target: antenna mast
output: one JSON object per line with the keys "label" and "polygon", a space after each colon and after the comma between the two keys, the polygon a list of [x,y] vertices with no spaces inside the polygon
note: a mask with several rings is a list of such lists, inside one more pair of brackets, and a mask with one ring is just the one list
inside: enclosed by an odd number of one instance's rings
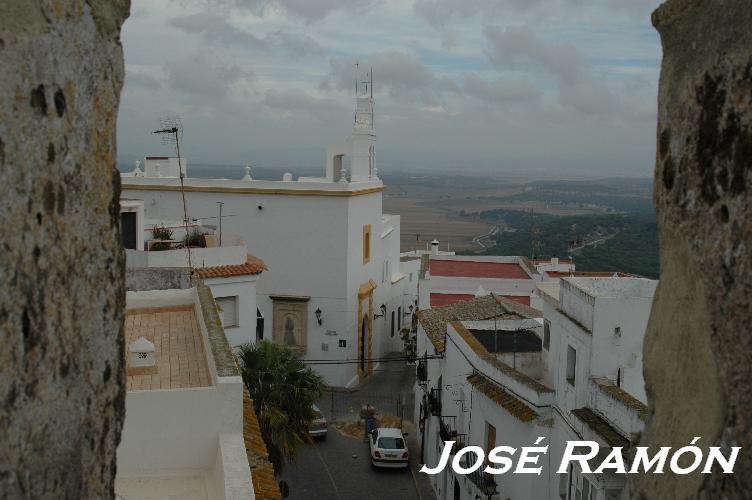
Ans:
{"label": "antenna mast", "polygon": [[162,140],[164,144],[171,143],[174,141],[178,158],[179,174],[183,209],[184,219],[185,237],[189,271],[189,279],[192,283],[193,272],[194,272],[192,264],[190,247],[188,246],[189,240],[189,233],[187,209],[184,181],[184,174],[182,166],[182,159],[180,151],[180,141],[183,131],[182,123],[178,117],[165,117],[160,120],[160,129],[152,133],[162,135]]}

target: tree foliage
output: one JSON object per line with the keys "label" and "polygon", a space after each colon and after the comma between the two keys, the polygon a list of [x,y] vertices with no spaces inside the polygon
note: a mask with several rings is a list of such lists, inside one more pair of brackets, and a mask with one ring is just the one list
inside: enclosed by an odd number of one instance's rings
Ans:
{"label": "tree foliage", "polygon": [[243,380],[254,402],[254,408],[258,416],[261,432],[277,475],[281,473],[287,460],[295,460],[299,445],[307,439],[308,426],[315,416],[312,406],[322,395],[324,387],[323,379],[298,359],[293,351],[287,348],[265,340],[254,345],[248,344],[239,347],[237,354]]}

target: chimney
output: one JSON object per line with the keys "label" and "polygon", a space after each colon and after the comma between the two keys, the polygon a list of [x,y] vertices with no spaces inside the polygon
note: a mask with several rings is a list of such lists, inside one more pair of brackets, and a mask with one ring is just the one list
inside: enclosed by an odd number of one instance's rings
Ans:
{"label": "chimney", "polygon": [[554,266],[558,266],[559,262],[559,261],[558,257],[552,257],[550,261],[551,265]]}
{"label": "chimney", "polygon": [[434,257],[439,255],[439,241],[435,239],[431,242],[431,253]]}
{"label": "chimney", "polygon": [[156,363],[155,356],[155,349],[154,344],[141,335],[137,340],[133,342],[128,346],[129,354],[129,360],[130,368],[148,368],[155,367]]}

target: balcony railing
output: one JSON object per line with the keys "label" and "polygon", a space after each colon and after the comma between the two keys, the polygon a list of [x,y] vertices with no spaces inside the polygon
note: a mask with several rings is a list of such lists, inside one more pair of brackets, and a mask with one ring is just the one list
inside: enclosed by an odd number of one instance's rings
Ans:
{"label": "balcony railing", "polygon": [[466,438],[466,434],[458,433],[456,427],[456,417],[452,416],[441,416],[440,419],[439,433],[442,441],[454,441],[454,445],[451,454],[456,454],[459,449],[465,447],[467,441]]}
{"label": "balcony railing", "polygon": [[435,416],[440,416],[442,407],[441,402],[441,389],[431,389],[428,395],[428,401],[430,413]]}
{"label": "balcony railing", "polygon": [[[498,488],[495,477],[494,475],[484,472],[485,465],[475,471],[466,475],[475,486],[479,489],[481,493],[489,499],[498,492]],[[462,467],[467,468],[473,465],[470,461],[478,458],[473,454],[467,454],[462,457]]]}

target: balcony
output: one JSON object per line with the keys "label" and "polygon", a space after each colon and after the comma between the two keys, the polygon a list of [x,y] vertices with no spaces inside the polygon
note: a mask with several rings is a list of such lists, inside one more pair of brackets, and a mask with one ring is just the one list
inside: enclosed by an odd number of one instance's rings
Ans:
{"label": "balcony", "polygon": [[430,413],[434,416],[441,416],[441,411],[442,407],[441,400],[441,389],[431,389],[428,395],[428,404]]}
{"label": "balcony", "polygon": [[[486,498],[491,499],[498,491],[498,487],[494,475],[484,472],[485,464],[484,466],[473,472],[466,475],[466,476]],[[468,468],[472,466],[471,459],[476,459],[475,455],[471,454],[467,454],[462,457],[461,463],[463,468]]]}
{"label": "balcony", "polygon": [[456,427],[456,417],[452,416],[441,416],[440,419],[439,433],[442,441],[455,441],[454,446],[451,454],[455,454],[460,449],[466,446],[466,434],[458,433]]}

